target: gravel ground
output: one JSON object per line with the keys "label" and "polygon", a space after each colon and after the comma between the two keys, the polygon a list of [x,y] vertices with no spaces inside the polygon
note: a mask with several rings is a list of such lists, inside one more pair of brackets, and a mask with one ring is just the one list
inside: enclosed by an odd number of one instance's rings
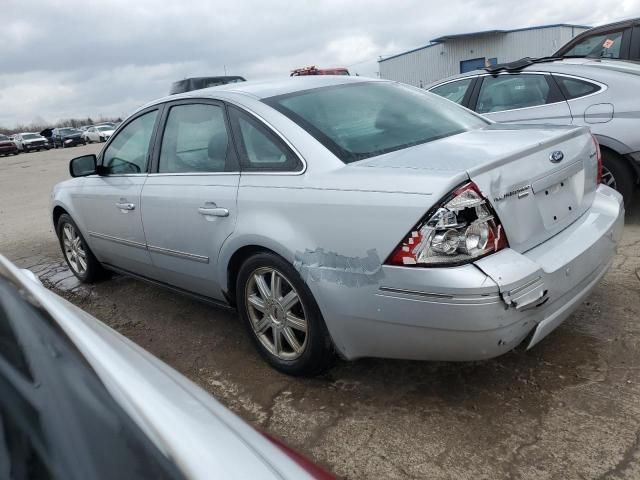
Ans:
{"label": "gravel ground", "polygon": [[629,212],[620,251],[611,270],[587,301],[565,323],[531,351],[516,351],[490,361],[467,363],[439,363],[375,360],[340,362],[327,375],[313,379],[291,379],[268,368],[255,353],[236,316],[166,290],[120,276],[91,287],[78,285],[65,266],[50,222],[49,195],[52,185],[68,176],[68,158],[99,149],[98,145],[0,158],[0,252],[23,267],[30,268],[41,277],[45,284],[124,334],[189,377],[254,425],[277,435],[344,478],[399,478],[485,479],[508,478],[552,479],[565,478],[640,479],[640,192]]}

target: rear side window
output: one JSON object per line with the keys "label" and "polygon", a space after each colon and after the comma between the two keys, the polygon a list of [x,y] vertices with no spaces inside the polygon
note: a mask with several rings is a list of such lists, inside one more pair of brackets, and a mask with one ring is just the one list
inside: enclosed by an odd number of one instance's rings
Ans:
{"label": "rear side window", "polygon": [[594,93],[600,90],[600,86],[587,81],[568,77],[553,75],[567,100],[578,98]]}
{"label": "rear side window", "polygon": [[623,34],[624,30],[612,32],[594,35],[586,38],[575,45],[569,50],[563,54],[563,56],[592,57],[620,59],[620,54]]}
{"label": "rear side window", "polygon": [[544,75],[535,75],[520,74],[516,75],[501,75],[484,77],[480,90],[476,109],[477,113],[491,113],[514,109],[532,107],[547,104],[550,96],[550,87]]}
{"label": "rear side window", "polygon": [[238,146],[243,171],[268,171],[279,172],[298,171],[302,169],[302,164],[296,155],[272,132],[249,115],[234,107],[230,107],[229,112]]}
{"label": "rear side window", "polygon": [[226,127],[224,110],[221,106],[209,104],[189,104],[173,106],[170,110],[163,137],[159,165],[159,173],[198,172],[223,172],[227,170],[227,160],[229,148],[229,139]]}
{"label": "rear side window", "polygon": [[473,80],[473,77],[444,84],[431,89],[430,91],[449,100],[459,104],[462,104],[464,98]]}

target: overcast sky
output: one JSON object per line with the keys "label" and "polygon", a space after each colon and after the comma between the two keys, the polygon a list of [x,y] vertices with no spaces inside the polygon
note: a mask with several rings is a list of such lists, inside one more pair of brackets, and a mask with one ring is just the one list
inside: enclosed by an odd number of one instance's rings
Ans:
{"label": "overcast sky", "polygon": [[237,74],[253,79],[287,76],[291,69],[312,64],[320,66],[345,66],[361,75],[376,76],[377,58],[428,44],[430,39],[446,34],[493,29],[506,29],[557,23],[595,25],[640,15],[640,1],[636,0],[469,0],[428,1],[420,0],[258,0],[172,0],[0,0],[0,126],[11,127],[19,123],[87,116],[124,116],[143,103],[166,94],[172,82],[183,77],[225,74]]}

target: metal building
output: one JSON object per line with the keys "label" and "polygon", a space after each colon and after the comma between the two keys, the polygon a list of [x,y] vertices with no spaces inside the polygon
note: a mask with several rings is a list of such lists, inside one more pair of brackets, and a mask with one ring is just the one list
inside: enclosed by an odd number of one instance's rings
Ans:
{"label": "metal building", "polygon": [[446,77],[484,67],[486,62],[493,63],[505,63],[525,57],[542,57],[551,55],[572,38],[590,27],[570,24],[557,24],[511,30],[495,30],[442,36],[432,40],[431,44],[378,60],[381,78],[394,80],[416,86],[424,86]]}

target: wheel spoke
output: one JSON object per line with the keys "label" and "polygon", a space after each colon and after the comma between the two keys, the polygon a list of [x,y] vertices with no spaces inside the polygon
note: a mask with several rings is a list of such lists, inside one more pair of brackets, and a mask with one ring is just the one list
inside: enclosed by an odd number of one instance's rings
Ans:
{"label": "wheel spoke", "polygon": [[282,299],[281,304],[284,311],[288,313],[295,304],[299,302],[299,298],[295,290],[292,290]]}
{"label": "wheel spoke", "polygon": [[289,312],[286,317],[287,323],[288,326],[295,329],[306,333],[307,329],[307,325],[305,320],[300,318],[296,316]]}
{"label": "wheel spoke", "polygon": [[273,340],[273,344],[274,352],[276,355],[280,355],[282,350],[281,333],[278,329],[274,328],[272,328]]}
{"label": "wheel spoke", "polygon": [[77,252],[80,258],[86,259],[86,254],[84,250],[80,249],[78,249]]}
{"label": "wheel spoke", "polygon": [[270,320],[269,316],[266,315],[256,323],[254,324],[254,328],[255,332],[259,335],[264,334],[271,324],[271,320]]}
{"label": "wheel spoke", "polygon": [[69,240],[72,244],[74,240],[74,236],[72,231],[72,227],[68,224],[64,226],[64,233],[68,240]]}
{"label": "wheel spoke", "polygon": [[78,256],[76,258],[82,271],[86,270],[87,266],[87,264],[85,260],[82,257]]}
{"label": "wheel spoke", "polygon": [[287,342],[296,353],[300,352],[302,348],[295,335],[292,329],[286,326],[282,331],[282,333]]}
{"label": "wheel spoke", "polygon": [[282,295],[281,290],[282,279],[278,273],[275,270],[271,272],[271,283],[270,288],[271,294],[274,299],[280,299]]}
{"label": "wheel spoke", "polygon": [[271,293],[262,274],[255,274],[254,277],[256,285],[261,296],[265,300],[271,297]]}
{"label": "wheel spoke", "polygon": [[259,311],[259,312],[264,313],[265,311],[265,304],[263,300],[257,295],[253,294],[248,297],[248,300],[252,307]]}
{"label": "wheel spoke", "polygon": [[70,251],[72,247],[71,242],[66,238],[63,239],[63,244],[66,250]]}

